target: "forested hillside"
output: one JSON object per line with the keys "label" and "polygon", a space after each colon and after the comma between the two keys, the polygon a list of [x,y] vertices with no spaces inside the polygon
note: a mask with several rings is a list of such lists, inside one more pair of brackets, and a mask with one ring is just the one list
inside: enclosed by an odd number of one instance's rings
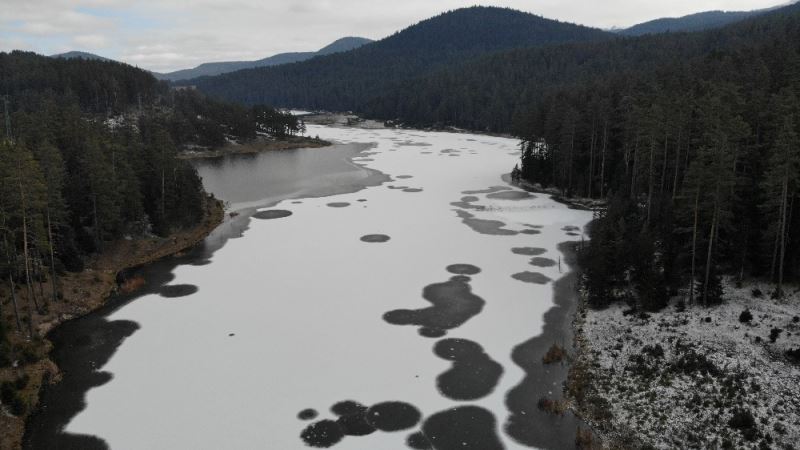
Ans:
{"label": "forested hillside", "polygon": [[[155,235],[168,236],[172,231],[197,224],[203,217],[206,204],[200,178],[192,166],[174,157],[185,145],[213,147],[233,139],[244,140],[255,138],[258,132],[276,135],[296,131],[298,119],[262,106],[252,109],[211,101],[194,91],[175,91],[146,72],[123,64],[93,60],[49,58],[30,53],[0,53],[0,91],[6,101],[0,100],[0,226],[0,279],[12,287],[26,286],[38,312],[61,294],[55,289],[47,295],[33,291],[34,281],[57,278],[60,272],[82,270],[85,257],[103,249],[105,243],[128,236]],[[20,311],[14,307],[16,327],[31,320],[20,320]]]}
{"label": "forested hillside", "polygon": [[614,35],[599,30],[545,19],[537,16],[508,9],[481,7],[474,7],[449,12],[422,22],[385,39],[347,53],[315,58],[309,61],[276,67],[245,70],[215,77],[195,79],[186,82],[213,96],[247,104],[263,103],[291,107],[364,112],[366,105],[398,82],[417,77],[434,69],[497,51],[558,43],[609,39]]}
{"label": "forested hillside", "polygon": [[640,36],[648,34],[701,31],[721,27],[741,21],[764,13],[768,10],[755,10],[753,11],[708,11],[675,18],[663,18],[641,23],[617,32],[621,35],[630,36]]}
{"label": "forested hillside", "polygon": [[621,41],[596,50],[591,58],[585,58],[582,48],[561,61],[566,76],[543,87],[529,102],[517,125],[524,140],[521,177],[548,186],[556,186],[568,195],[611,199],[608,207],[591,231],[592,244],[584,256],[590,302],[600,307],[615,299],[625,299],[641,309],[662,309],[670,295],[687,288],[689,300],[706,305],[722,300],[721,275],[764,277],[778,283],[772,296],[783,297],[786,281],[797,281],[800,274],[800,218],[795,205],[800,189],[800,7],[795,6],[715,32]]}

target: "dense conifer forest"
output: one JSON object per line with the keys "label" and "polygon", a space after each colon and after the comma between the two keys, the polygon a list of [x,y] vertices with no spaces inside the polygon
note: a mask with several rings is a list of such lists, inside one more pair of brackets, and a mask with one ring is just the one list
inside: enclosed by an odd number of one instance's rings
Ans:
{"label": "dense conifer forest", "polygon": [[103,250],[105,243],[125,237],[169,236],[173,231],[197,225],[204,216],[205,202],[201,181],[193,166],[175,157],[186,146],[215,147],[232,140],[245,141],[260,135],[279,136],[300,131],[302,126],[295,117],[264,106],[248,108],[210,100],[193,90],[175,90],[146,72],[121,63],[80,59],[57,59],[24,52],[0,53],[0,200],[0,279],[14,290],[27,290],[32,307],[14,304],[14,323],[0,324],[0,331],[25,327],[25,316],[44,309],[49,301],[57,301],[60,294],[56,288],[44,294],[33,289],[40,279],[57,279],[61,272],[82,270],[86,257]]}

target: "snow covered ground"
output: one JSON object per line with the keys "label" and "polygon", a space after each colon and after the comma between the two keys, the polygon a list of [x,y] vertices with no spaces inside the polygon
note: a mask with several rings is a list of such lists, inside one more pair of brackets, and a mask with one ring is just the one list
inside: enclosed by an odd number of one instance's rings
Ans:
{"label": "snow covered ground", "polygon": [[[326,428],[338,417],[329,409],[347,399],[369,406],[388,401],[404,402],[397,408],[372,408],[366,431],[356,417],[350,434],[334,445],[342,449],[402,449],[410,435],[422,429],[437,448],[524,448],[501,431],[508,414],[504,396],[522,380],[524,373],[511,359],[511,349],[541,332],[544,314],[553,304],[552,282],[569,268],[559,264],[558,242],[578,239],[591,214],[506,185],[500,178],[517,163],[516,140],[465,134],[311,126],[307,132],[330,141],[372,143],[373,147],[352,161],[390,175],[393,181],[353,193],[319,198],[298,198],[295,194],[256,213],[242,238],[232,239],[212,256],[210,264],[178,266],[172,286],[160,295],[146,295],[117,311],[108,319],[136,321],[140,326],[102,369],[114,375],[111,381],[88,392],[86,409],[70,422],[67,432],[97,435],[115,449],[305,448],[301,434],[320,445],[340,432]],[[383,411],[397,413],[387,425],[379,420]],[[410,443],[421,446],[426,439],[414,434]],[[343,404],[337,410],[354,409],[353,404]]]}
{"label": "snow covered ground", "polygon": [[[648,444],[660,448],[795,448],[800,439],[800,366],[786,355],[787,350],[800,348],[800,292],[791,288],[792,295],[781,301],[770,299],[769,292],[775,288],[764,284],[745,284],[741,289],[725,283],[725,304],[709,308],[695,307],[682,310],[675,303],[662,312],[650,314],[645,318],[633,314],[625,315],[626,306],[617,304],[603,311],[588,310],[584,323],[580,327],[591,364],[596,363],[587,376],[595,390],[587,402],[590,415],[605,417],[601,422],[610,422],[614,430],[609,439],[634,445]],[[739,316],[747,309],[753,318],[743,323]]]}

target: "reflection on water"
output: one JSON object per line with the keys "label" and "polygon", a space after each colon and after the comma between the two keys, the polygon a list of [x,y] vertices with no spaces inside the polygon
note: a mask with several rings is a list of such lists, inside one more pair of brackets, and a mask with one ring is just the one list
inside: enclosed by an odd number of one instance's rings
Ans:
{"label": "reflection on water", "polygon": [[244,155],[234,155],[217,158],[197,160],[193,162],[203,180],[205,189],[220,199],[229,203],[232,210],[248,207],[263,206],[265,200],[273,200],[277,198],[306,197],[318,197],[355,191],[364,186],[375,185],[389,179],[372,170],[352,163],[348,160],[369,148],[370,144],[337,144],[330,147],[279,151],[273,151]]}

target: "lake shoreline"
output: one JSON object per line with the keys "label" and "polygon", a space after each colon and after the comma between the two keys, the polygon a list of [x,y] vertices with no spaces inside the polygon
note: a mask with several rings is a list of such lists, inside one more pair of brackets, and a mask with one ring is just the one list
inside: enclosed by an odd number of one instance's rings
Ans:
{"label": "lake shoreline", "polygon": [[332,143],[321,139],[303,136],[289,136],[279,139],[275,139],[257,138],[251,141],[243,143],[233,142],[229,143],[222,147],[211,149],[201,149],[197,150],[191,149],[185,150],[177,155],[179,159],[190,160],[216,158],[220,158],[229,155],[250,155],[263,152],[292,150],[302,148],[322,148],[331,146]]}
{"label": "lake shoreline", "polygon": [[36,337],[33,341],[34,351],[44,357],[34,363],[15,368],[4,369],[6,377],[17,377],[24,373],[30,378],[21,395],[27,404],[26,413],[19,417],[4,414],[0,415],[0,448],[16,449],[21,448],[29,419],[39,409],[42,390],[47,388],[48,384],[59,382],[62,376],[61,369],[51,358],[50,354],[54,347],[49,338],[50,333],[64,323],[87,315],[105,306],[109,298],[120,289],[120,274],[133,268],[143,266],[158,260],[171,257],[197,245],[224,221],[224,207],[222,202],[209,196],[206,200],[206,207],[203,221],[191,229],[178,231],[163,239],[125,240],[108,244],[106,251],[93,257],[82,272],[61,276],[59,284],[65,298],[56,303],[50,303],[46,318],[37,322],[35,328]]}

